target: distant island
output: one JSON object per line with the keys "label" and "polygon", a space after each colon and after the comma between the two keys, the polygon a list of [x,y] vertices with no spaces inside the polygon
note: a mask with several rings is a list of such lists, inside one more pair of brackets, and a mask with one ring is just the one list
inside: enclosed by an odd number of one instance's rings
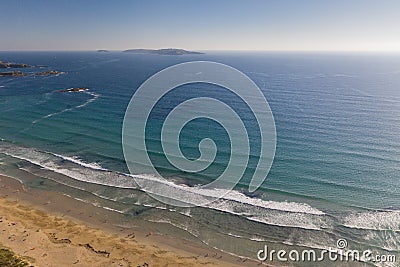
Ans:
{"label": "distant island", "polygon": [[97,50],[97,52],[103,53],[108,52],[110,51],[106,50]]}
{"label": "distant island", "polygon": [[204,54],[204,53],[192,51],[183,50],[183,49],[168,48],[166,49],[131,49],[123,51],[123,52],[141,54],[150,54],[169,55],[176,55],[195,54]]}
{"label": "distant island", "polygon": [[0,61],[0,68],[28,68],[33,67],[29,65],[24,63],[16,63],[6,62]]}

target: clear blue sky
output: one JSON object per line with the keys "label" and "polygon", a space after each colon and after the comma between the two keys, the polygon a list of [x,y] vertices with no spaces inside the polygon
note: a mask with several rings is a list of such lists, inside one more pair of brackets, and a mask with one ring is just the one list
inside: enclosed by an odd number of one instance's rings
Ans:
{"label": "clear blue sky", "polygon": [[112,0],[0,0],[0,50],[87,50],[100,49],[121,50],[131,48],[157,48],[174,47],[197,50],[360,50],[400,50],[400,1],[392,0],[375,1],[365,0],[303,0],[195,0],[162,0],[158,1]]}

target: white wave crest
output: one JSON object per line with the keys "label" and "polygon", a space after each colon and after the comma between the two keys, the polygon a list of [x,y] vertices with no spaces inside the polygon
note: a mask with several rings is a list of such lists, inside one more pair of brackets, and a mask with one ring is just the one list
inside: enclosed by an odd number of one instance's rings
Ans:
{"label": "white wave crest", "polygon": [[[149,186],[141,189],[142,191],[151,190],[155,187],[162,187],[166,197],[172,197],[177,194],[185,194],[196,203],[197,198],[219,198],[221,195],[221,189],[202,189],[198,187],[192,187],[182,184],[177,184],[171,181],[161,180],[154,176],[150,175],[135,175],[120,173],[108,170],[102,167],[97,163],[87,163],[76,157],[65,156],[46,152],[41,152],[31,148],[25,148],[12,145],[1,146],[1,152],[9,156],[30,162],[43,168],[66,176],[75,180],[112,187],[138,189],[136,182],[132,177],[145,181]],[[286,201],[281,202],[251,197],[237,191],[231,191],[222,198],[215,201],[209,204],[205,207],[211,209],[242,216],[247,219],[265,224],[316,230],[326,226],[328,222],[325,213],[305,203],[290,202]]]}
{"label": "white wave crest", "polygon": [[400,231],[400,211],[374,211],[368,212],[354,213],[349,215],[344,218],[344,223],[343,225],[349,228],[352,228],[368,230],[383,230]]}

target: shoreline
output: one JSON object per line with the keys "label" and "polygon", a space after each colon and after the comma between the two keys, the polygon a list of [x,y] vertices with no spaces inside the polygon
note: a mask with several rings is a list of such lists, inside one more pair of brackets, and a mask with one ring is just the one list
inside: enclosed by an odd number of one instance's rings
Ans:
{"label": "shoreline", "polygon": [[219,266],[243,266],[245,261],[247,266],[259,266],[260,263],[231,255],[192,241],[177,237],[158,234],[154,226],[148,226],[137,224],[134,228],[115,225],[109,222],[122,219],[124,215],[119,215],[114,212],[97,207],[89,203],[85,203],[59,193],[37,189],[27,188],[15,178],[0,175],[0,245],[10,249],[19,256],[27,259],[34,266],[98,266]]}

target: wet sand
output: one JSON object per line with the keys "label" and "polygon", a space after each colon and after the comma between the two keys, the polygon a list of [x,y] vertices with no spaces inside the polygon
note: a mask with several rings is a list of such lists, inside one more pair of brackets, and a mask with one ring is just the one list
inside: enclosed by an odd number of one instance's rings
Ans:
{"label": "wet sand", "polygon": [[200,244],[171,236],[157,234],[156,229],[139,225],[133,229],[115,225],[108,222],[118,220],[115,213],[73,199],[58,193],[34,189],[28,189],[16,180],[8,177],[0,176],[0,244],[12,250],[18,255],[26,259],[34,266],[150,266],[260,266],[260,262],[255,262],[229,255]]}

